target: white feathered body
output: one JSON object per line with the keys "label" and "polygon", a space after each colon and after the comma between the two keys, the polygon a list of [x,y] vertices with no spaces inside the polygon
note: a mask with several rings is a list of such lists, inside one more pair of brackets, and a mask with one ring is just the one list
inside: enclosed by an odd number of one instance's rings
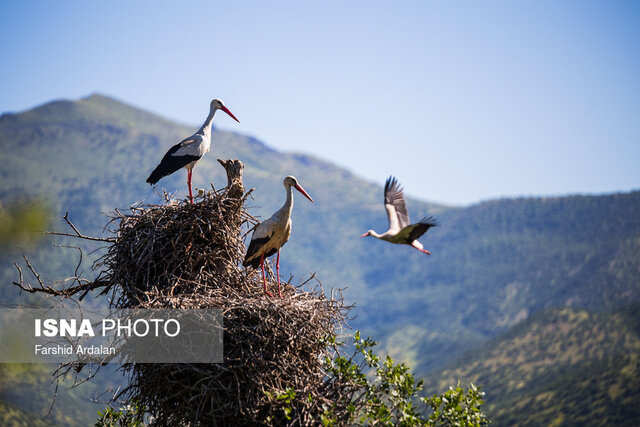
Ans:
{"label": "white feathered body", "polygon": [[291,186],[286,186],[287,198],[285,204],[269,218],[256,226],[253,233],[251,240],[243,265],[257,267],[260,263],[263,254],[266,258],[276,253],[290,238],[292,226],[291,215],[293,204],[293,198]]}

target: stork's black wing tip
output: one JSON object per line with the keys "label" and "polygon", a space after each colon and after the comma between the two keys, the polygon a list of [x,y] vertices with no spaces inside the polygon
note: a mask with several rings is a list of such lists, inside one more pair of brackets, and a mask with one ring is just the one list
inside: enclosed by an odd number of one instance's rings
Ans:
{"label": "stork's black wing tip", "polygon": [[243,267],[249,267],[256,268],[259,264],[259,259],[252,261],[248,261],[246,258],[243,262]]}
{"label": "stork's black wing tip", "polygon": [[385,199],[385,203],[389,203],[394,204],[394,202],[398,202],[403,200],[403,189],[400,185],[396,178],[392,174],[387,180],[385,184],[384,193]]}
{"label": "stork's black wing tip", "polygon": [[431,227],[434,227],[439,225],[438,221],[433,217],[431,216],[427,217],[423,217],[419,222],[421,224],[427,225]]}
{"label": "stork's black wing tip", "polygon": [[397,181],[395,177],[392,175],[390,175],[387,179],[385,183],[385,192],[392,188],[396,185]]}
{"label": "stork's black wing tip", "polygon": [[154,185],[164,176],[161,170],[162,165],[158,165],[151,173],[147,179],[146,182],[150,184],[150,185]]}

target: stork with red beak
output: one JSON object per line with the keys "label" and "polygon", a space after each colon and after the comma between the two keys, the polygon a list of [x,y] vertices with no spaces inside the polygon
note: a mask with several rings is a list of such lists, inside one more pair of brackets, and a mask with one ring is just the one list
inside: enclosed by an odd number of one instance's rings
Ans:
{"label": "stork with red beak", "polygon": [[245,258],[243,262],[243,266],[257,268],[259,264],[262,269],[262,275],[265,293],[270,296],[274,296],[268,291],[264,266],[264,259],[277,253],[276,269],[278,285],[278,294],[282,298],[279,268],[279,261],[280,249],[288,240],[291,234],[292,221],[291,220],[291,215],[293,204],[293,195],[292,188],[295,188],[312,202],[314,201],[299,184],[296,178],[292,176],[286,176],[283,183],[287,194],[285,204],[269,218],[256,226],[253,233]]}
{"label": "stork with red beak", "polygon": [[146,181],[152,185],[156,184],[160,179],[175,172],[183,167],[187,169],[187,183],[189,191],[189,197],[192,204],[193,202],[193,197],[191,180],[193,167],[202,156],[209,151],[211,143],[211,137],[212,123],[215,112],[219,109],[227,113],[230,117],[239,122],[220,99],[213,99],[210,104],[210,110],[208,115],[202,126],[196,133],[180,142],[169,149],[162,159],[160,163],[152,172]]}
{"label": "stork with red beak", "polygon": [[402,188],[394,177],[390,176],[386,182],[384,190],[384,202],[387,213],[389,224],[389,229],[381,235],[370,229],[359,237],[372,236],[376,238],[397,244],[406,244],[430,256],[431,254],[417,239],[427,232],[429,228],[438,225],[433,217],[426,217],[414,224],[410,224],[409,216],[407,211]]}

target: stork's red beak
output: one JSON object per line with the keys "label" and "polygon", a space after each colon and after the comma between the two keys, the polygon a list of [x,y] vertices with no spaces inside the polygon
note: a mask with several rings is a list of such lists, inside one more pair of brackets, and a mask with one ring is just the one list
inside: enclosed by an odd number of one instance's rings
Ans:
{"label": "stork's red beak", "polygon": [[295,188],[311,201],[313,204],[313,200],[307,193],[300,185],[295,185]]}
{"label": "stork's red beak", "polygon": [[238,122],[239,124],[239,121],[230,111],[226,106],[222,105],[220,108],[232,118]]}
{"label": "stork's red beak", "polygon": [[359,236],[362,237],[367,237],[368,236],[368,232],[366,232],[361,235]]}

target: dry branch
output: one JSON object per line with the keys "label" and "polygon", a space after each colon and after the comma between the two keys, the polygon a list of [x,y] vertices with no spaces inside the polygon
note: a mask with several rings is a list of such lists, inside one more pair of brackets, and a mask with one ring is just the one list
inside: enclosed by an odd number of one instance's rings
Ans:
{"label": "dry branch", "polygon": [[67,211],[63,217],[69,227],[73,230],[75,234],[56,232],[48,231],[44,231],[43,234],[63,236],[80,238],[80,239],[92,241],[98,241],[110,243],[114,243],[116,239],[112,238],[103,238],[90,236],[80,233],[76,226],[69,220]]}

